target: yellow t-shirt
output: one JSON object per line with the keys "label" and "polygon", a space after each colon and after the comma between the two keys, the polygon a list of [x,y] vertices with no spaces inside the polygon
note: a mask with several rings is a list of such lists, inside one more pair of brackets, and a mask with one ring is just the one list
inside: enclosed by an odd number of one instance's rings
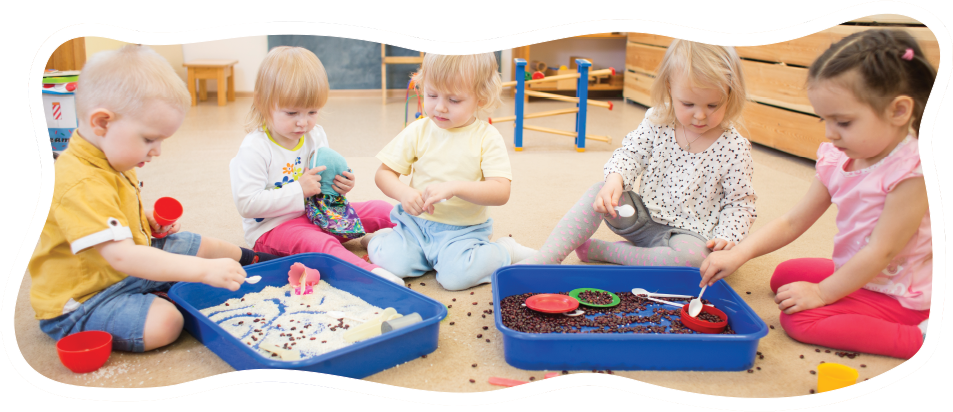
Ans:
{"label": "yellow t-shirt", "polygon": [[[430,184],[453,181],[483,181],[488,177],[500,177],[512,180],[511,168],[503,139],[498,130],[485,121],[477,120],[468,126],[446,130],[439,127],[428,118],[423,118],[412,123],[378,153],[377,158],[390,168],[402,175],[411,175],[410,187],[422,191]],[[436,204],[434,214],[422,213],[419,217],[435,222],[459,226],[469,226],[484,223],[487,219],[487,206],[477,205],[455,197],[447,201]]]}
{"label": "yellow t-shirt", "polygon": [[111,267],[93,246],[109,241],[131,238],[138,245],[150,245],[151,231],[139,197],[139,183],[134,169],[121,173],[112,168],[102,152],[74,131],[68,147],[54,164],[55,182],[50,210],[37,246],[28,267],[32,280],[30,300],[38,319],[50,319],[75,310],[79,305],[100,291],[128,277]]}

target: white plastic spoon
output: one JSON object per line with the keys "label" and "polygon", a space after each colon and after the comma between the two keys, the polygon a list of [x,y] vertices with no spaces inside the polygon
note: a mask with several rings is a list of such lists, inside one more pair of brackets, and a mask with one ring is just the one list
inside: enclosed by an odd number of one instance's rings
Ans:
{"label": "white plastic spoon", "polygon": [[635,295],[645,295],[653,297],[661,297],[682,298],[686,298],[690,299],[694,296],[673,294],[669,294],[655,293],[649,292],[642,288],[634,288],[631,292]]}
{"label": "white plastic spoon", "polygon": [[706,284],[701,290],[699,296],[696,298],[691,300],[689,304],[689,310],[688,312],[691,317],[697,317],[700,313],[703,307],[703,303],[701,302],[701,298],[707,288]]}
{"label": "white plastic spoon", "polygon": [[629,205],[622,205],[620,206],[613,207],[618,213],[619,216],[624,217],[630,217],[634,215],[635,214],[635,210],[633,206]]}
{"label": "white plastic spoon", "polygon": [[672,302],[659,299],[655,299],[650,297],[640,297],[646,299],[660,303],[671,305],[680,308],[684,306],[683,304],[679,304]]}
{"label": "white plastic spoon", "polygon": [[325,314],[333,318],[338,319],[343,318],[362,323],[363,323],[367,322],[364,320],[358,319],[351,317],[347,316],[344,312],[338,311],[329,311],[325,312]]}
{"label": "white plastic spoon", "polygon": [[252,276],[250,277],[246,277],[245,282],[246,283],[250,284],[254,284],[258,283],[261,279],[261,276]]}

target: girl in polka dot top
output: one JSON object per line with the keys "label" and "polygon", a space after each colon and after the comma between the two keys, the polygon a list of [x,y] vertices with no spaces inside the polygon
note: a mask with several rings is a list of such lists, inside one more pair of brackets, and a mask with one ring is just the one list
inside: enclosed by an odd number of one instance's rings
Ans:
{"label": "girl in polka dot top", "polygon": [[[655,107],[649,109],[638,129],[628,134],[604,167],[605,180],[592,186],[562,219],[538,253],[519,264],[560,264],[573,249],[583,262],[597,261],[640,266],[699,266],[712,250],[728,250],[746,236],[756,217],[750,144],[733,126],[739,121],[746,99],[744,78],[740,61],[734,49],[675,39],[669,47],[658,69],[651,93]],[[625,241],[609,242],[590,238],[604,219],[612,231],[623,237]]]}

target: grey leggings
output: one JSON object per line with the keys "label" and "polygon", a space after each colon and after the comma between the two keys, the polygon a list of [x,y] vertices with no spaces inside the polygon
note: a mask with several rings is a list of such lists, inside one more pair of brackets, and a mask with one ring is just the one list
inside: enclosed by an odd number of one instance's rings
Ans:
{"label": "grey leggings", "polygon": [[[706,239],[693,232],[657,223],[651,217],[638,195],[633,192],[625,192],[620,200],[620,204],[632,205],[636,211],[635,215],[625,218],[619,216],[615,218],[597,213],[591,206],[603,183],[594,184],[560,221],[537,254],[518,263],[521,264],[559,264],[575,249],[583,261],[599,261],[632,266],[686,266],[699,267],[710,251],[706,246]],[[610,229],[627,240],[618,242],[608,242],[590,238],[604,219]]]}

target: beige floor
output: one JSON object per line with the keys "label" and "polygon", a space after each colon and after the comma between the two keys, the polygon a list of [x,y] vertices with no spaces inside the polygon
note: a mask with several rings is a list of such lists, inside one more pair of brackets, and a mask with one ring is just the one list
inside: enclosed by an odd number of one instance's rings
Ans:
{"label": "beige floor", "polygon": [[[765,358],[756,361],[756,372],[691,372],[613,371],[618,375],[670,388],[715,395],[745,397],[777,397],[803,395],[816,386],[816,377],[808,372],[822,361],[837,362],[858,368],[861,380],[874,377],[900,364],[901,360],[869,354],[848,360],[790,339],[778,325],[778,312],[767,283],[773,269],[781,261],[796,257],[830,257],[835,230],[833,209],[827,212],[803,237],[787,247],[748,263],[727,281],[768,324],[776,327],[758,345]],[[634,130],[644,116],[644,107],[616,102],[614,112],[592,107],[589,118],[589,133],[612,136],[612,144],[589,141],[585,153],[576,153],[570,138],[527,131],[522,152],[513,152],[510,124],[497,125],[508,144],[514,179],[509,204],[490,209],[496,225],[494,237],[512,235],[525,246],[540,247],[558,220],[590,185],[602,179],[602,166],[627,132]],[[224,107],[216,106],[213,99],[192,109],[181,129],[163,145],[163,154],[139,172],[144,183],[143,200],[149,205],[161,196],[174,196],[184,204],[183,229],[244,245],[240,218],[231,200],[228,165],[244,135],[241,124],[250,101],[246,97]],[[148,387],[178,384],[234,370],[185,332],[170,346],[144,354],[114,353],[106,365],[96,372],[79,376],[70,372],[56,359],[54,341],[39,331],[28,297],[30,278],[25,273],[16,305],[15,330],[20,350],[31,367],[50,379],[76,385],[101,387]],[[456,326],[441,325],[437,351],[428,356],[373,375],[365,380],[409,388],[450,392],[475,392],[501,389],[486,382],[492,376],[523,380],[541,379],[545,371],[525,371],[510,366],[504,361],[501,335],[494,330],[492,320],[462,315],[463,309],[449,309]],[[320,122],[328,132],[331,146],[345,156],[357,174],[358,187],[348,196],[353,200],[387,199],[374,185],[372,175],[380,163],[373,157],[403,126],[403,104],[399,98],[382,107],[377,94],[366,97],[331,97]],[[813,176],[813,163],[756,145],[754,183],[760,197],[757,204],[759,216],[755,229],[786,211],[806,190]],[[492,301],[490,284],[459,292],[442,290],[431,273],[413,281],[414,289],[446,304],[457,296],[484,302]],[[567,115],[557,118],[528,120],[529,124],[572,130],[573,117]],[[564,103],[531,102],[528,112],[567,107]],[[603,227],[594,237],[613,241],[618,237]],[[496,117],[513,113],[511,102],[496,111]],[[359,256],[366,253],[355,241],[346,245]],[[492,343],[474,339],[476,333],[483,333]],[[580,264],[574,254],[564,264]]]}

